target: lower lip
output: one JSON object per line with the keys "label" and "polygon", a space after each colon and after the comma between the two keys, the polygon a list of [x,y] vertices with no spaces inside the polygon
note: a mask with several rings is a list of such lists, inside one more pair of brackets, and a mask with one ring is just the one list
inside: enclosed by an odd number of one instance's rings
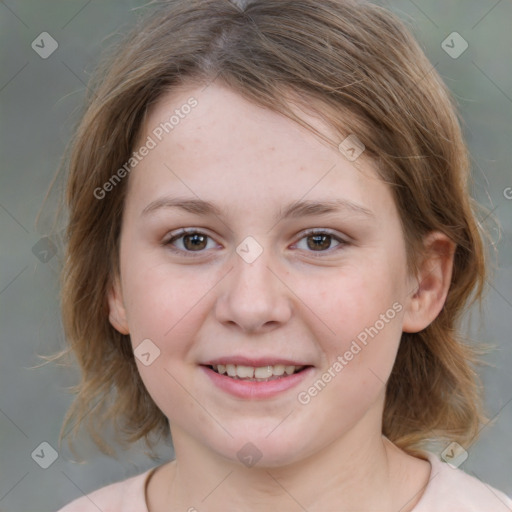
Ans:
{"label": "lower lip", "polygon": [[262,399],[269,398],[288,390],[298,385],[314,371],[314,367],[309,367],[299,372],[273,380],[267,381],[247,381],[234,379],[228,376],[217,373],[207,366],[201,366],[202,370],[206,373],[213,383],[224,391],[240,398],[249,399]]}

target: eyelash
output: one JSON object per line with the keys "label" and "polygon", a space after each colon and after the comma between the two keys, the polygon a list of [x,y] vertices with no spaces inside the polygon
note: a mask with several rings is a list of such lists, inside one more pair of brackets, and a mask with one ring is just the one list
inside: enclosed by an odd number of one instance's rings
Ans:
{"label": "eyelash", "polygon": [[[169,248],[172,252],[189,257],[197,257],[202,255],[206,250],[194,251],[190,251],[174,248],[171,243],[187,235],[191,235],[196,234],[205,236],[211,239],[209,235],[197,229],[183,229],[167,240],[163,242],[163,245]],[[340,243],[337,247],[323,251],[306,251],[312,253],[316,257],[322,257],[323,254],[332,252],[340,249],[344,246],[349,245],[348,241],[341,238],[329,230],[321,229],[310,229],[302,233],[302,236],[299,241],[310,236],[327,235]],[[316,255],[315,252],[321,253]]]}

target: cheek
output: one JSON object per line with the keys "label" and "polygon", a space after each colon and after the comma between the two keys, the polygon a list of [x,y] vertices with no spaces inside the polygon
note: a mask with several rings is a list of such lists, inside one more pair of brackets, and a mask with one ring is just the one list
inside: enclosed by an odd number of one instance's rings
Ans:
{"label": "cheek", "polygon": [[352,281],[353,287],[348,294],[338,298],[335,314],[330,317],[335,321],[333,326],[337,334],[328,338],[323,338],[323,350],[327,357],[327,361],[320,374],[303,389],[308,396],[301,396],[302,400],[310,399],[308,417],[329,416],[333,432],[347,429],[366,414],[372,405],[383,396],[389,376],[393,367],[401,337],[401,321],[403,308],[399,302],[394,300],[393,293],[380,293],[378,289],[372,286],[372,280],[368,277]]}
{"label": "cheek", "polygon": [[163,259],[161,254],[142,253],[125,259],[123,286],[123,293],[126,303],[127,314],[132,340],[135,345],[145,338],[152,338],[163,348],[171,338],[175,338],[175,332],[190,323],[191,314],[197,313],[201,308],[197,307],[202,297],[206,295],[211,285],[207,276],[203,279],[187,269],[179,271],[173,271],[172,267]]}
{"label": "cheek", "polygon": [[375,378],[372,374],[372,370],[385,381],[393,365],[399,345],[402,329],[403,306],[400,302],[400,291],[396,283],[399,278],[393,266],[381,258],[379,263],[361,266],[362,271],[356,269],[341,276],[335,287],[338,291],[323,302],[326,304],[325,317],[331,319],[330,327],[336,333],[324,338],[324,351],[328,354],[329,366],[341,356],[345,377],[351,376],[356,381]]}
{"label": "cheek", "polygon": [[[193,346],[198,337],[197,331],[203,323],[207,309],[211,309],[209,292],[215,284],[214,276],[206,274],[201,276],[191,270],[175,272],[169,265],[146,254],[140,256],[126,258],[123,262],[123,289],[132,346],[134,350],[139,373],[148,391],[161,409],[168,412],[174,407],[187,407],[186,403],[177,403],[184,391],[178,384],[187,382],[187,371],[194,362]],[[136,356],[147,346],[143,353],[149,352],[150,356],[145,358]],[[148,366],[144,364],[148,359],[152,361]]]}
{"label": "cheek", "polygon": [[[183,276],[165,276],[161,268],[154,267],[134,274],[127,289],[130,296],[128,315],[132,346],[135,353],[138,370],[145,387],[160,410],[171,420],[175,420],[176,410],[181,415],[193,418],[189,421],[196,421],[200,424],[205,421],[185,390],[191,390],[194,396],[193,385],[189,379],[190,370],[194,362],[192,349],[197,338],[197,328],[203,321],[201,308],[198,302],[207,292],[208,288],[190,287],[190,282]],[[144,344],[148,345],[151,361],[149,365],[144,364],[144,358],[136,356]],[[185,286],[184,281],[188,281],[189,286]]]}
{"label": "cheek", "polygon": [[196,426],[207,425],[212,421],[206,411],[199,407],[194,397],[198,394],[190,385],[186,378],[186,374],[180,371],[180,367],[173,365],[163,354],[149,366],[144,366],[137,360],[139,373],[145,388],[160,411],[167,417],[171,424],[180,426],[186,430],[196,429]]}

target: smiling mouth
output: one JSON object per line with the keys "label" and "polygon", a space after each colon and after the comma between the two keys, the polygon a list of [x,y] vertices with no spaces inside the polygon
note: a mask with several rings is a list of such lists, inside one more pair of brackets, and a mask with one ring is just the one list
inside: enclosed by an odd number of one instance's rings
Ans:
{"label": "smiling mouth", "polygon": [[270,365],[259,367],[255,367],[230,364],[219,364],[217,365],[208,365],[207,367],[216,373],[237,380],[253,382],[264,382],[286,378],[294,374],[299,373],[310,366],[296,366],[274,365]]}

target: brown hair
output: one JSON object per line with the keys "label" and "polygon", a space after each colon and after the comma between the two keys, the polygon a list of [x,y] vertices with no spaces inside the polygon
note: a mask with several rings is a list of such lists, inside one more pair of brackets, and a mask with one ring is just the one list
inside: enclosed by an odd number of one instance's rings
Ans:
{"label": "brown hair", "polygon": [[[460,318],[469,306],[482,297],[486,270],[481,228],[476,220],[476,205],[469,194],[469,160],[454,104],[445,85],[403,23],[395,15],[376,5],[348,0],[248,0],[243,8],[225,0],[177,0],[157,3],[152,11],[107,55],[91,83],[87,107],[70,147],[68,162],[67,206],[69,211],[66,257],[62,277],[62,315],[69,346],[53,359],[74,353],[81,370],[81,382],[73,388],[77,395],[65,419],[59,439],[74,418],[73,436],[82,421],[103,453],[113,453],[101,436],[105,423],[114,421],[122,445],[144,439],[151,448],[150,435],[169,436],[169,421],[149,396],[137,371],[129,338],[110,325],[106,294],[118,269],[118,243],[128,178],[116,184],[105,199],[99,201],[94,194],[131,157],[149,108],[165,93],[180,85],[206,83],[218,80],[255,104],[280,112],[336,146],[349,134],[356,134],[366,147],[364,156],[371,159],[392,190],[400,215],[406,244],[409,270],[416,271],[422,254],[421,237],[436,229],[446,234],[456,245],[451,285],[442,311],[428,327],[417,333],[404,333],[387,387],[382,433],[406,452],[420,455],[423,444],[430,439],[456,440],[465,447],[477,437],[481,423],[487,420],[483,413],[479,378],[473,367],[483,351],[465,342],[460,332]],[[303,121],[289,108],[292,99],[306,109],[313,110],[341,135],[334,143]]]}

